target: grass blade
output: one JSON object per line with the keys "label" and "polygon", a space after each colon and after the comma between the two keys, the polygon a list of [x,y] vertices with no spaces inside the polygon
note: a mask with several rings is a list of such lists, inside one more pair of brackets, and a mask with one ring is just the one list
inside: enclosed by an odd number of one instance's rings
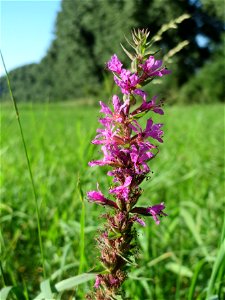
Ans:
{"label": "grass blade", "polygon": [[14,286],[8,286],[3,288],[2,288],[0,292],[0,299],[2,300],[6,300],[10,292],[13,287]]}
{"label": "grass blade", "polygon": [[191,278],[193,275],[192,271],[187,267],[174,262],[170,262],[165,265],[165,268],[176,274],[180,275],[182,277],[187,277]]}
{"label": "grass blade", "polygon": [[44,263],[44,256],[42,238],[41,234],[40,217],[40,213],[38,205],[38,199],[34,182],[33,175],[31,168],[30,160],[29,158],[26,144],[22,127],[22,125],[20,120],[20,116],[18,108],[16,101],[12,92],[9,76],[6,68],[3,56],[1,51],[0,50],[1,57],[6,75],[8,87],[9,89],[10,97],[13,103],[16,114],[17,120],[19,126],[19,130],[21,135],[22,142],[24,149],[26,159],[30,177],[34,197],[35,201],[36,214],[38,231],[39,246],[41,254],[42,265],[44,278],[46,278],[46,275]]}
{"label": "grass blade", "polygon": [[187,226],[192,234],[192,235],[195,239],[198,245],[200,246],[203,253],[207,259],[210,257],[210,256],[205,246],[199,233],[196,229],[195,223],[193,218],[191,214],[186,210],[185,209],[181,209],[181,216],[184,220]]}
{"label": "grass blade", "polygon": [[45,299],[52,299],[54,298],[53,295],[51,288],[50,281],[49,279],[46,280],[41,283],[41,291],[43,294]]}
{"label": "grass blade", "polygon": [[81,274],[83,271],[85,263],[85,252],[84,254],[85,246],[85,211],[84,196],[80,180],[79,176],[78,178],[77,187],[78,187],[78,191],[81,202],[81,208],[80,225],[80,260],[79,269],[78,273]]}
{"label": "grass blade", "polygon": [[65,280],[58,282],[55,286],[56,290],[59,292],[66,290],[70,290],[81,284],[91,280],[95,278],[96,274],[97,273],[83,273],[83,274],[69,278]]}
{"label": "grass blade", "polygon": [[187,300],[191,300],[194,299],[194,295],[196,284],[197,284],[198,276],[202,270],[203,266],[208,262],[204,259],[200,260],[197,264],[195,268],[194,274],[191,281],[191,285],[189,289],[188,296]]}
{"label": "grass blade", "polygon": [[[213,295],[218,277],[222,277],[225,271],[225,238],[224,236],[225,232],[224,227],[225,229],[225,223],[224,221],[223,227],[222,234],[221,238],[223,239],[220,246],[216,259],[214,263],[213,268],[209,282],[207,290],[207,295],[206,299],[208,300]],[[219,273],[220,271],[221,273]],[[220,274],[222,273],[222,275]]]}

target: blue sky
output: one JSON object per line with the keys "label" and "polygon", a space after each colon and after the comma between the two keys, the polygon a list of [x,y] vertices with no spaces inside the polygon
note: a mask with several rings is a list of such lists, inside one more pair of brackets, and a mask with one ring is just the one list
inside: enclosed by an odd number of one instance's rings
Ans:
{"label": "blue sky", "polygon": [[[25,64],[39,62],[46,52],[54,36],[54,25],[57,14],[60,9],[60,0],[38,0],[40,1],[32,0],[0,0],[1,25],[0,40],[1,48],[8,71]],[[1,61],[0,66],[0,75],[4,74]]]}

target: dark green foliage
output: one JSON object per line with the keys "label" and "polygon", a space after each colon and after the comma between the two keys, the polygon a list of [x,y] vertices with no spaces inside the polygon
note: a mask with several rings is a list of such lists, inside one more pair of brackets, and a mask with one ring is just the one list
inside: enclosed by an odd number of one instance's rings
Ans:
{"label": "dark green foliage", "polygon": [[[36,94],[37,82],[39,79],[37,78],[37,74],[39,74],[39,69],[40,69],[39,65],[35,64],[30,64],[16,69],[10,72],[10,78],[12,83],[12,87],[16,92],[16,97],[21,100],[25,100],[30,101],[34,99],[35,99]],[[8,89],[7,82],[5,78],[1,78],[1,93],[7,95],[9,94]]]}
{"label": "dark green foliage", "polygon": [[220,0],[201,0],[203,8],[203,11],[206,11],[209,15],[214,17],[224,22],[225,13],[224,8],[224,2]]}
{"label": "dark green foliage", "polygon": [[[56,38],[42,63],[44,63],[54,74],[51,75],[53,89],[52,94],[54,98],[67,99],[78,97],[93,95],[97,94],[99,89],[99,83],[102,79],[102,68],[109,57],[115,50],[119,51],[119,42],[121,38],[121,27],[126,33],[135,24],[128,21],[131,16],[130,2],[124,2],[118,1],[111,3],[108,1],[62,1],[62,10],[57,17],[56,28]],[[124,19],[116,12],[124,10]]]}
{"label": "dark green foliage", "polygon": [[[206,42],[205,47],[200,47],[196,39],[199,34],[205,36],[211,44],[216,45],[220,43],[223,26],[221,14],[211,2],[206,0],[198,1],[178,0],[119,0],[115,1],[107,0],[84,1],[76,0],[71,1],[63,0],[61,6],[61,10],[58,14],[55,25],[55,37],[45,56],[39,64],[28,65],[9,72],[15,97],[19,101],[27,101],[36,100],[45,101],[49,99],[54,101],[90,97],[107,97],[111,84],[106,89],[108,73],[103,70],[104,63],[116,52],[121,59],[127,61],[119,43],[125,44],[124,35],[129,36],[131,29],[136,28],[149,28],[153,36],[162,25],[178,17],[184,13],[189,13],[192,17],[179,25],[177,29],[164,33],[162,42],[155,45],[157,49],[162,48],[161,57],[183,40],[189,40],[189,45],[180,51],[171,65],[173,73],[173,79],[168,78],[165,85],[155,89],[168,97],[168,89],[173,101],[179,101],[177,96],[181,86],[194,83],[193,74],[207,62],[211,55],[211,49]],[[5,78],[1,78],[0,99],[8,99]],[[215,66],[219,57],[214,56]],[[190,88],[195,90],[195,86]]]}
{"label": "dark green foliage", "polygon": [[224,85],[225,79],[224,58],[223,49],[222,45],[217,51],[211,60],[210,60],[182,87],[179,98],[179,101],[183,103],[210,103],[215,102],[224,101]]}

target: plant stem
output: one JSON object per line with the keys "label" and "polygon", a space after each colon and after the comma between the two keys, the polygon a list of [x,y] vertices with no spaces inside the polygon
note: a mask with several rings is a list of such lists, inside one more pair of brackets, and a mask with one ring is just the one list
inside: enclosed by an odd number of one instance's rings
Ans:
{"label": "plant stem", "polygon": [[28,154],[27,148],[24,136],[22,125],[20,120],[20,116],[18,106],[12,91],[8,73],[5,64],[3,56],[1,51],[0,50],[1,57],[6,75],[8,87],[9,89],[10,97],[13,103],[16,114],[16,116],[18,123],[21,136],[22,142],[24,149],[26,159],[30,177],[33,192],[35,203],[36,213],[38,232],[39,246],[41,254],[43,273],[44,278],[46,278],[46,275],[44,262],[45,262],[43,249],[43,245],[41,233],[40,218],[40,213],[38,203],[38,199],[36,190],[34,182],[33,174],[31,168],[30,160]]}

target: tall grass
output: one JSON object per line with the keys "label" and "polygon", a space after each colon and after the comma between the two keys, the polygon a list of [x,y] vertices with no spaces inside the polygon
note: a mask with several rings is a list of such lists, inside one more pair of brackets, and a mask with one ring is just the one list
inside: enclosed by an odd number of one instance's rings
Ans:
{"label": "tall grass", "polygon": [[39,206],[38,201],[38,197],[35,186],[34,179],[31,167],[31,165],[28,153],[26,143],[22,126],[20,118],[20,115],[16,100],[12,92],[9,76],[5,65],[4,59],[2,55],[2,52],[0,50],[1,57],[6,75],[7,82],[11,100],[13,104],[20,133],[26,159],[27,165],[29,172],[31,184],[32,185],[33,195],[35,202],[36,215],[37,223],[37,229],[38,233],[39,245],[41,255],[43,274],[46,278],[45,265],[42,237],[41,233],[40,216]]}
{"label": "tall grass", "polygon": [[[154,172],[151,179],[144,183],[145,195],[141,201],[145,204],[153,204],[162,201],[166,203],[168,217],[163,219],[159,227],[149,220],[145,229],[137,227],[140,252],[136,265],[131,266],[130,278],[125,285],[128,296],[135,300],[166,299],[205,299],[217,294],[217,299],[224,299],[224,263],[221,263],[224,237],[223,223],[224,199],[224,142],[224,128],[222,124],[224,109],[223,105],[196,106],[185,107],[167,107],[165,116],[159,118],[165,123],[165,142],[160,147],[161,154],[156,158],[151,167]],[[108,186],[107,178],[101,174],[106,170],[87,168],[88,161],[101,155],[90,143],[94,136],[97,125],[98,108],[89,106],[81,106],[62,104],[50,104],[34,105],[26,104],[20,106],[20,116],[38,198],[46,271],[51,282],[55,283],[59,281],[82,273],[98,269],[94,239],[97,228],[102,221],[98,216],[101,209],[87,203],[83,197],[88,190],[94,189],[96,180],[103,186]],[[37,224],[33,212],[36,205],[33,200],[33,190],[30,183],[29,174],[17,122],[11,105],[2,105],[1,118],[2,129],[1,134],[1,184],[2,270],[6,286],[15,286],[8,299],[33,299],[39,293],[42,274],[39,268],[40,254],[37,232]],[[63,293],[62,299],[83,299],[85,293],[93,282],[87,282],[78,289]]]}

